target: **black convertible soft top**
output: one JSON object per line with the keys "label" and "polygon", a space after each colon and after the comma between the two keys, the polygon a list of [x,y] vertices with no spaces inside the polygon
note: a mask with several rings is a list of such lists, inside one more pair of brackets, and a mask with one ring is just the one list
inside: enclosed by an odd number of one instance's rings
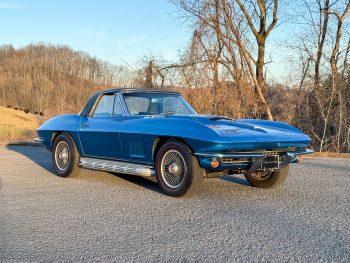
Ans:
{"label": "black convertible soft top", "polygon": [[143,92],[148,93],[146,92],[155,93],[179,94],[179,92],[169,90],[157,89],[136,88],[114,88],[112,89],[104,90],[96,93],[89,99],[84,107],[80,113],[81,116],[89,116],[89,115],[97,100],[101,95],[110,94],[114,94],[120,92],[124,93]]}

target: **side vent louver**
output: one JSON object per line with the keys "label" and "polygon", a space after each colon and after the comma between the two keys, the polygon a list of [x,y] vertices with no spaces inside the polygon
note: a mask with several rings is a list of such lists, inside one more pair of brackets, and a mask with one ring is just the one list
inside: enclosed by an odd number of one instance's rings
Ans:
{"label": "side vent louver", "polygon": [[134,157],[143,158],[145,157],[144,148],[144,144],[142,140],[130,140],[129,143],[129,149],[130,157]]}

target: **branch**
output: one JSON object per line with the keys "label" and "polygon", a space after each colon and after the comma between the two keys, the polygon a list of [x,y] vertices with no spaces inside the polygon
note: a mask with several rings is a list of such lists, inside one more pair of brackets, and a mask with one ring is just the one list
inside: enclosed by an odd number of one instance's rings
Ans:
{"label": "branch", "polygon": [[240,8],[244,14],[247,20],[248,24],[251,29],[253,33],[256,38],[259,38],[259,34],[255,28],[253,22],[246,9],[240,0],[236,0],[238,4],[240,7]]}
{"label": "branch", "polygon": [[278,10],[278,0],[274,0],[273,16],[273,20],[269,26],[265,34],[265,36],[268,36],[269,34],[275,26],[277,22],[278,18],[277,16]]}
{"label": "branch", "polygon": [[348,14],[350,10],[350,1],[349,1],[342,15],[338,15],[340,14],[336,11],[329,11],[326,13],[330,14],[335,15],[338,21],[343,22],[344,18],[345,19]]}
{"label": "branch", "polygon": [[345,19],[348,14],[350,10],[350,1],[349,1],[344,12],[341,16],[340,18],[342,22],[344,19]]}

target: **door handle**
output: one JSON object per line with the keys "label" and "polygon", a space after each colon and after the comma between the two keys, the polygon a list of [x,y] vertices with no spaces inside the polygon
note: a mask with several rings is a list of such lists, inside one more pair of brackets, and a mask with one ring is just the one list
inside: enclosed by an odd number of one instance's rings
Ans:
{"label": "door handle", "polygon": [[80,124],[80,128],[85,128],[89,127],[89,124]]}

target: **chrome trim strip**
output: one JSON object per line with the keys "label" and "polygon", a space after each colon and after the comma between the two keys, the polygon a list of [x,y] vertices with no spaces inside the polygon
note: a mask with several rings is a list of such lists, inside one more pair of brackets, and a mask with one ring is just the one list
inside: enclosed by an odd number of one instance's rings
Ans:
{"label": "chrome trim strip", "polygon": [[117,98],[123,112],[123,116],[127,116],[127,110],[124,99],[123,98],[121,93],[119,91],[116,95]]}
{"label": "chrome trim strip", "polygon": [[118,96],[119,96],[121,104],[122,107],[125,114],[125,116],[129,116],[131,115],[128,110],[125,100],[123,92],[119,92]]}
{"label": "chrome trim strip", "polygon": [[38,138],[34,138],[33,141],[43,143],[44,141],[44,139],[40,137],[36,137]]}
{"label": "chrome trim strip", "polygon": [[90,110],[89,115],[87,116],[84,117],[92,117],[96,108],[99,103],[101,99],[104,94],[99,94]]}
{"label": "chrome trim strip", "polygon": [[232,154],[234,153],[227,154],[203,153],[195,153],[193,154],[199,157],[217,158],[253,158],[262,157],[265,155],[261,153],[251,153],[247,152],[249,153],[242,153]]}
{"label": "chrome trim strip", "polygon": [[97,170],[107,171],[119,173],[136,175],[143,176],[155,176],[155,171],[152,166],[147,166],[143,165],[124,162],[113,161],[100,159],[82,157],[81,156],[79,165],[85,168]]}
{"label": "chrome trim strip", "polygon": [[[198,157],[217,158],[254,158],[263,157],[265,156],[264,152],[241,152],[237,153],[231,153],[227,154],[215,153],[194,153],[194,155]],[[289,155],[297,155],[310,154],[314,152],[314,151],[310,149],[306,149],[301,151],[297,151],[285,152]]]}

